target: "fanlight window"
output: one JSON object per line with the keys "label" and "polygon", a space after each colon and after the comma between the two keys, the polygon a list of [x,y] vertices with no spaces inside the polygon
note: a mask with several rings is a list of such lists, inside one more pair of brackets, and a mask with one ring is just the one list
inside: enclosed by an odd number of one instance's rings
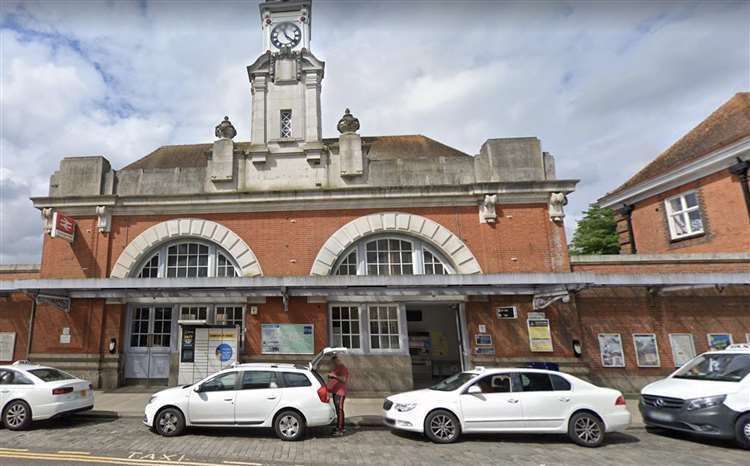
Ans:
{"label": "fanlight window", "polygon": [[452,269],[439,253],[433,250],[423,242],[415,239],[398,237],[382,237],[374,239],[360,241],[344,253],[334,269],[334,275],[410,275],[417,274],[436,275],[453,273]]}
{"label": "fanlight window", "polygon": [[175,243],[170,243],[161,247],[150,257],[144,262],[137,276],[139,278],[159,278],[163,277],[174,278],[219,277],[239,277],[238,268],[228,254],[213,244],[194,241],[182,241]]}

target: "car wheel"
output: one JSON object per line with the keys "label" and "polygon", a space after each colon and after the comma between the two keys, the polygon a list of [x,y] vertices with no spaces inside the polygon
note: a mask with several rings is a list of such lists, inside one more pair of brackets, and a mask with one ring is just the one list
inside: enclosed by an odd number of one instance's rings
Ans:
{"label": "car wheel", "polygon": [[274,422],[274,429],[277,435],[281,440],[288,441],[292,441],[299,440],[304,434],[306,427],[305,419],[297,412],[289,410],[281,412],[276,418]]}
{"label": "car wheel", "polygon": [[156,432],[161,435],[167,437],[177,436],[183,433],[185,426],[185,420],[181,411],[175,408],[167,408],[157,413],[157,414],[154,420],[154,427]]}
{"label": "car wheel", "polygon": [[571,418],[569,424],[568,435],[572,441],[579,445],[587,447],[598,447],[603,443],[604,439],[605,429],[603,423],[597,416],[592,413],[586,412],[579,412]]}
{"label": "car wheel", "polygon": [[746,449],[750,449],[750,413],[741,416],[737,421],[736,426],[736,439],[738,443],[741,447]]}
{"label": "car wheel", "polygon": [[3,412],[2,420],[5,427],[11,430],[23,430],[28,429],[32,421],[32,414],[29,406],[25,401],[17,400],[7,404]]}
{"label": "car wheel", "polygon": [[432,441],[436,443],[451,443],[456,441],[460,434],[460,425],[458,419],[451,412],[443,410],[436,410],[428,415],[425,421],[425,435]]}

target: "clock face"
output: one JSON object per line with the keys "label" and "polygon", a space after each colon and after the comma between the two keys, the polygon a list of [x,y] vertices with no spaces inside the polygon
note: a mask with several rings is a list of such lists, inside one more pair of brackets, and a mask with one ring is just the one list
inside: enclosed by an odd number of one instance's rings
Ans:
{"label": "clock face", "polygon": [[292,48],[299,44],[301,37],[301,32],[298,26],[291,22],[284,22],[276,25],[271,32],[271,43],[277,48],[288,47]]}

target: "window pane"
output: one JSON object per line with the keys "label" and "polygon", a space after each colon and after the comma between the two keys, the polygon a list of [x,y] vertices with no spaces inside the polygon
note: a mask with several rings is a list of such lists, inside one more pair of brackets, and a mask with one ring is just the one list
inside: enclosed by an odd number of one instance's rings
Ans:
{"label": "window pane", "polygon": [[688,208],[697,206],[698,202],[696,193],[690,193],[686,195],[685,196],[685,203]]}
{"label": "window pane", "polygon": [[521,377],[522,389],[524,391],[552,391],[553,389],[549,375],[545,373],[539,373],[527,372],[521,374],[520,379]]}
{"label": "window pane", "polygon": [[313,385],[310,381],[307,376],[301,373],[294,373],[284,372],[283,376],[285,384],[285,387],[291,388],[298,387],[307,387]]}
{"label": "window pane", "polygon": [[371,348],[376,349],[380,349],[379,339],[380,338],[376,336],[372,336],[371,339]]}
{"label": "window pane", "polygon": [[678,214],[671,217],[674,231],[677,236],[679,236],[687,234],[687,226],[683,214]]}
{"label": "window pane", "polygon": [[692,232],[699,232],[703,230],[701,215],[699,210],[694,210],[687,213],[690,221],[690,228]]}
{"label": "window pane", "polygon": [[675,198],[669,200],[670,207],[673,213],[681,211],[682,209],[681,199],[679,198]]}
{"label": "window pane", "polygon": [[242,379],[242,390],[255,389],[260,389],[271,388],[271,383],[275,381],[274,373],[269,371],[244,371]]}
{"label": "window pane", "polygon": [[399,344],[399,337],[397,336],[391,336],[390,339],[390,348],[393,349],[398,349],[400,345]]}

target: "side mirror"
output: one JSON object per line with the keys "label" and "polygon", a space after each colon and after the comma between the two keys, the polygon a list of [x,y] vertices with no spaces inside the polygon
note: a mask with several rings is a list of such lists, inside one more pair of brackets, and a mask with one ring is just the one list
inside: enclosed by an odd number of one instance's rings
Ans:
{"label": "side mirror", "polygon": [[200,385],[196,385],[193,387],[193,391],[197,393],[200,393],[202,390],[202,386]]}
{"label": "side mirror", "polygon": [[467,389],[466,393],[474,395],[477,394],[481,394],[482,392],[481,388],[477,385],[472,385]]}

